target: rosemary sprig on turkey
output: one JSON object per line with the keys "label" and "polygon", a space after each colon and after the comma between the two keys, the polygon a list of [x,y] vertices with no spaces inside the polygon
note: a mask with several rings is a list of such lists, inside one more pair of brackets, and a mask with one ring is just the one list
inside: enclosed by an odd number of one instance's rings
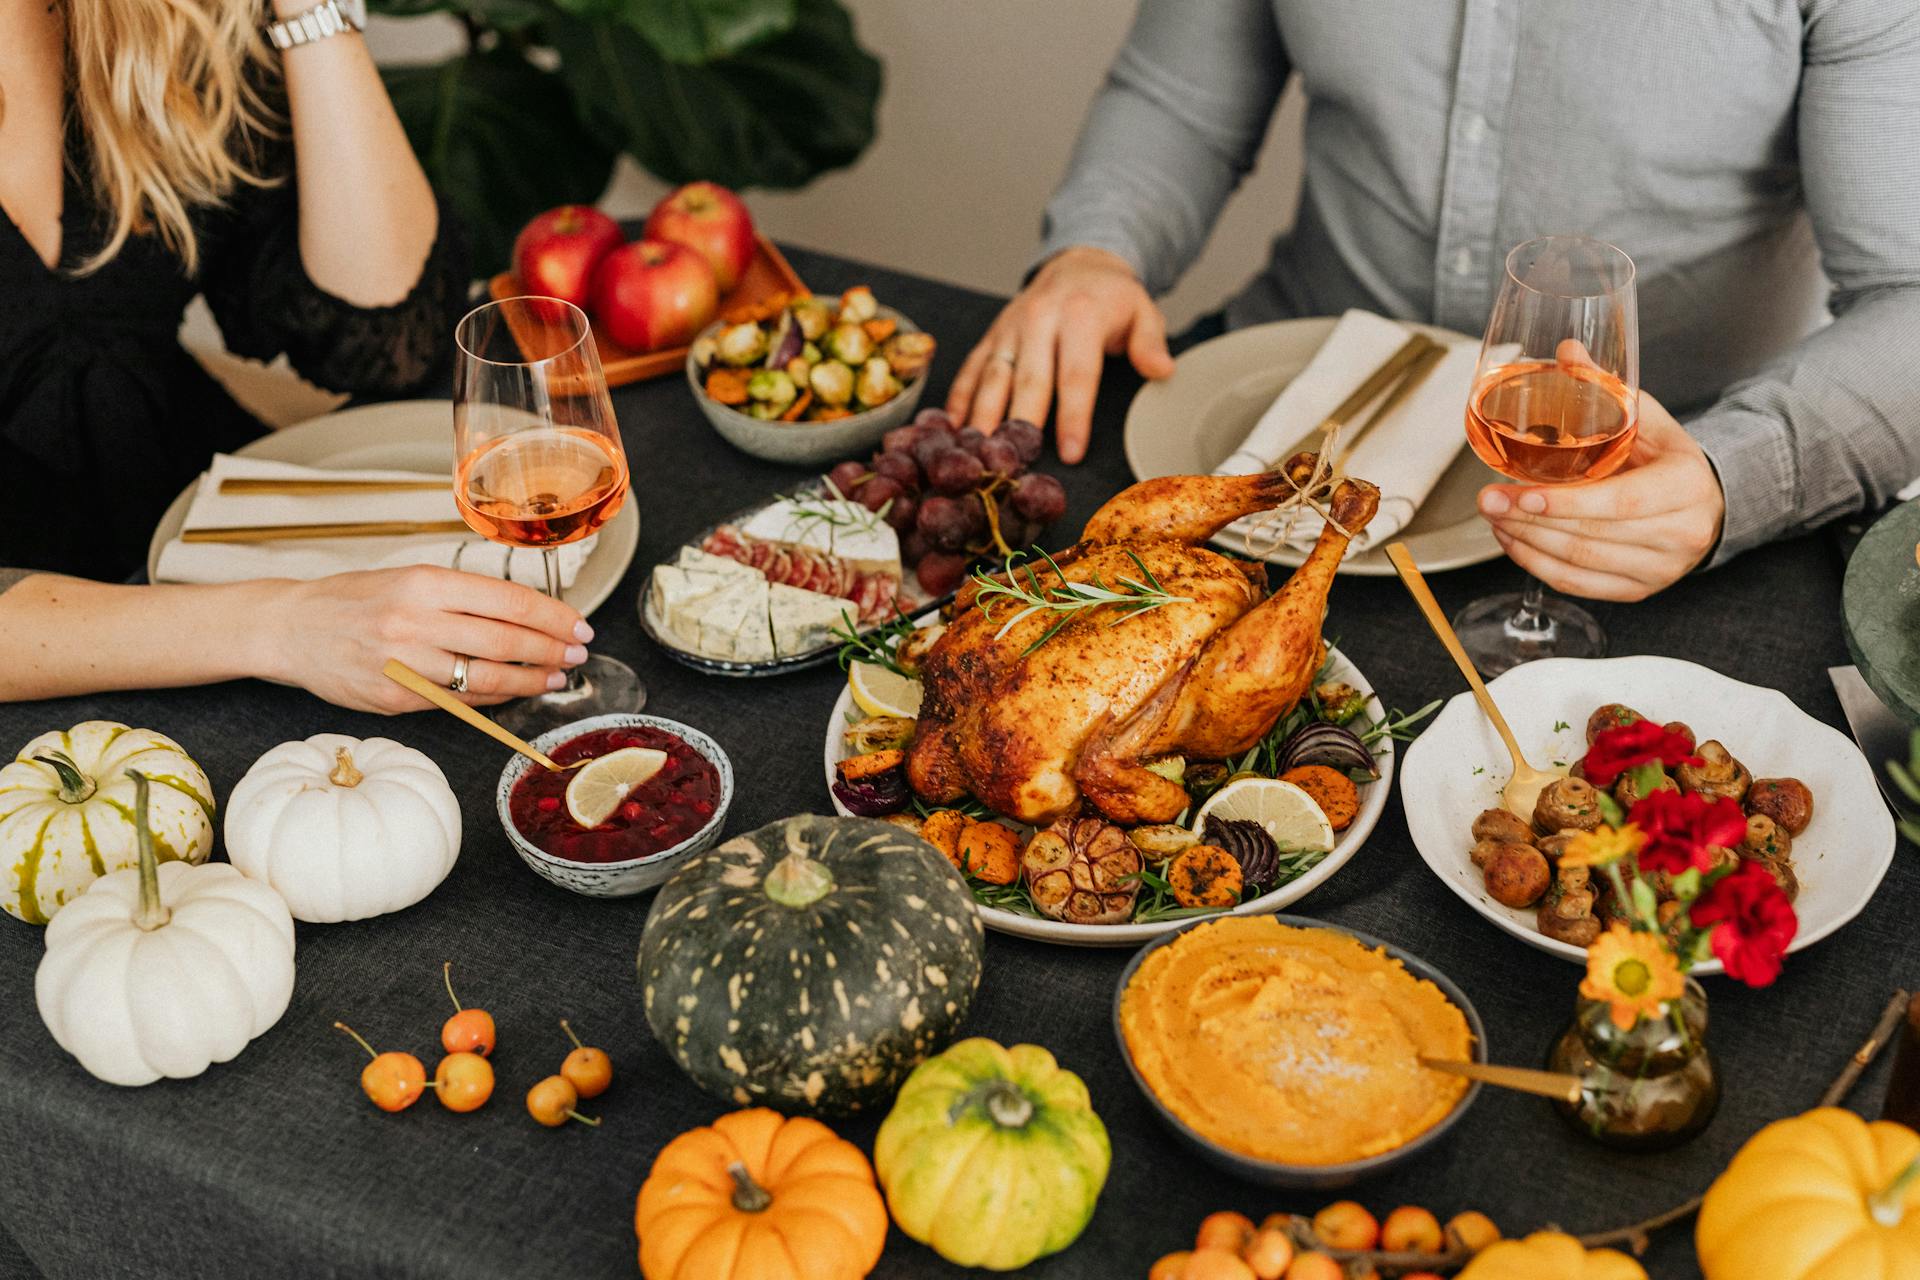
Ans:
{"label": "rosemary sprig on turkey", "polygon": [[1038,613],[1058,613],[1058,619],[1023,651],[1030,656],[1084,610],[1110,607],[1117,611],[1107,624],[1112,627],[1140,614],[1172,604],[1193,602],[1190,597],[1171,594],[1134,551],[1125,552],[1139,572],[1139,576],[1117,575],[1113,586],[1108,585],[1097,573],[1088,581],[1069,581],[1049,553],[1036,549],[1057,580],[1044,586],[1034,564],[1018,552],[1009,558],[1001,575],[991,575],[977,569],[973,575],[976,608],[991,622],[995,605],[1011,602],[1016,611],[1003,622],[993,638],[1001,639],[1020,622]]}

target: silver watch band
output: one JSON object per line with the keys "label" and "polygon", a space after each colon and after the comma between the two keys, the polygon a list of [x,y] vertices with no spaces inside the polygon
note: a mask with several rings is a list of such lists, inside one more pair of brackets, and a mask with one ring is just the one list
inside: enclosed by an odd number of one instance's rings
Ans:
{"label": "silver watch band", "polygon": [[287,20],[270,23],[265,30],[274,47],[283,50],[360,29],[343,8],[339,0],[322,0],[318,4]]}

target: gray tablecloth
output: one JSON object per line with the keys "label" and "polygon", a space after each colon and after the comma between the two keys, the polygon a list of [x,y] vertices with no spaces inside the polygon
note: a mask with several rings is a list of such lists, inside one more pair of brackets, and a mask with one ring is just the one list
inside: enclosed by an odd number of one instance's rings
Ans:
{"label": "gray tablecloth", "polygon": [[[358,924],[299,928],[298,985],[286,1017],[235,1061],[198,1079],[124,1091],[93,1081],[52,1044],[32,1006],[41,930],[0,919],[0,1201],[0,1269],[52,1277],[403,1276],[473,1280],[634,1275],[633,1196],[664,1140],[724,1109],[685,1081],[646,1032],[632,965],[649,898],[593,902],[545,885],[518,863],[493,816],[492,791],[506,752],[443,714],[385,720],[339,711],[295,690],[245,684],[0,707],[0,749],[9,754],[36,732],[99,716],[156,728],[179,739],[205,766],[221,798],[269,744],[325,730],[396,737],[432,755],[462,797],[467,836],[457,868],[430,900],[401,914]],[[1777,987],[1759,993],[1713,978],[1711,1043],[1725,1071],[1726,1100],[1707,1134],[1673,1154],[1627,1157],[1573,1137],[1542,1101],[1489,1091],[1436,1151],[1355,1193],[1380,1214],[1401,1203],[1487,1211],[1510,1233],[1554,1223],[1577,1231],[1621,1224],[1672,1205],[1703,1186],[1761,1123],[1811,1105],[1896,985],[1920,982],[1914,932],[1920,861],[1904,846],[1872,906],[1837,936],[1791,959]],[[828,807],[819,765],[823,725],[841,683],[833,668],[758,682],[701,676],[676,665],[641,638],[632,605],[644,572],[712,521],[800,475],[733,452],[706,427],[678,377],[615,391],[644,529],[628,580],[594,619],[601,649],[635,664],[650,685],[652,710],[705,728],[731,753],[740,784],[731,830]],[[1159,1127],[1117,1058],[1107,1011],[1125,952],[1061,949],[989,934],[986,972],[968,1030],[1007,1042],[1039,1041],[1085,1079],[1114,1140],[1112,1178],[1082,1239],[1028,1274],[1089,1280],[1139,1276],[1160,1253],[1189,1246],[1198,1220],[1214,1208],[1311,1210],[1328,1197],[1267,1193],[1204,1166]],[[1847,659],[1839,628],[1839,566],[1827,542],[1810,538],[1766,549],[1636,607],[1599,608],[1617,652],[1679,655],[1786,693],[1816,718],[1843,724],[1823,668]],[[1295,909],[1392,939],[1447,971],[1480,1007],[1497,1061],[1535,1063],[1569,1017],[1579,970],[1492,929],[1432,876],[1411,847],[1397,795],[1362,855]],[[373,1111],[356,1087],[362,1054],[330,1025],[344,1017],[377,1043],[434,1058],[446,1003],[438,969],[451,958],[465,999],[491,1009],[500,1028],[497,1099],[479,1114],[457,1117],[426,1101],[396,1117]],[[1463,686],[1397,582],[1344,577],[1334,590],[1329,630],[1392,703],[1408,709]],[[998,307],[997,299],[798,251],[796,269],[823,292],[863,281],[942,339],[929,405]],[[525,1089],[561,1061],[560,1015],[613,1053],[618,1083],[595,1107],[603,1128],[538,1129],[519,1105]],[[1128,481],[1119,428],[1134,382],[1115,369],[1102,392],[1091,459],[1060,473],[1072,499],[1065,531]],[[963,1274],[895,1232],[877,1275],[921,1277]],[[1646,1261],[1658,1280],[1695,1276],[1689,1224],[1659,1234]],[[1444,606],[1520,581],[1505,562],[1436,578]],[[1885,1063],[1854,1094],[1857,1107],[1878,1108]],[[839,1126],[869,1150],[876,1119]]]}

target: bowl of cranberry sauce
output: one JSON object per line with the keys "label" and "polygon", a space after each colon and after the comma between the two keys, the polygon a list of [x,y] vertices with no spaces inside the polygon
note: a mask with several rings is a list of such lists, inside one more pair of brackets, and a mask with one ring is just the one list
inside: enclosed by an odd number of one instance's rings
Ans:
{"label": "bowl of cranberry sauce", "polygon": [[657,749],[667,757],[659,771],[629,792],[619,807],[599,826],[584,829],[570,814],[565,795],[573,770],[553,773],[516,754],[504,769],[496,795],[499,817],[517,852],[532,870],[555,885],[590,896],[615,897],[640,893],[665,881],[680,860],[711,845],[721,832],[735,786],[730,761],[720,746],[704,733],[678,722],[642,714],[609,714],[563,725],[533,740],[533,744],[563,766],[629,748]]}

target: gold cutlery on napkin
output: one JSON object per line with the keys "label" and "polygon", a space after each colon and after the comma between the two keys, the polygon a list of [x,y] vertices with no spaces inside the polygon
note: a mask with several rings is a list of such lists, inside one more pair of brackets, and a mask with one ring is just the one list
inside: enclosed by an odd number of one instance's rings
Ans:
{"label": "gold cutlery on napkin", "polygon": [[283,540],[349,537],[385,537],[424,534],[469,533],[472,529],[462,520],[425,521],[395,520],[284,525],[210,527],[182,530],[178,539],[190,543],[253,543]]}

